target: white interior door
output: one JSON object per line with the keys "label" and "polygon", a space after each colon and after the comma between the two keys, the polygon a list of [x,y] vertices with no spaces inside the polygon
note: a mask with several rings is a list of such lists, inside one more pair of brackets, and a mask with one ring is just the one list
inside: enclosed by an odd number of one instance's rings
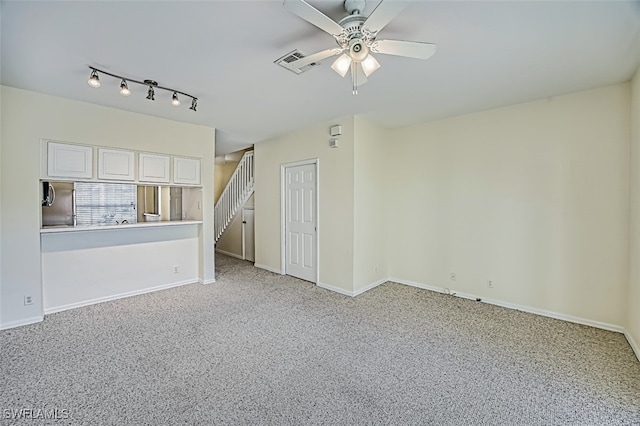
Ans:
{"label": "white interior door", "polygon": [[317,224],[316,188],[317,175],[316,164],[307,164],[285,168],[285,242],[285,273],[309,281],[316,282],[317,272],[316,256]]}
{"label": "white interior door", "polygon": [[243,255],[244,259],[250,261],[255,262],[255,255],[254,232],[254,209],[244,208],[243,211]]}

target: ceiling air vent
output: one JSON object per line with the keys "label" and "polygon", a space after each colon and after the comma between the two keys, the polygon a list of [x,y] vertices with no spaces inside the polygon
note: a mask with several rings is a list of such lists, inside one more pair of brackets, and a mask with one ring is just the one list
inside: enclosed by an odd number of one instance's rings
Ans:
{"label": "ceiling air vent", "polygon": [[288,70],[298,75],[309,70],[310,69],[319,65],[320,63],[314,62],[301,68],[298,68],[289,64],[297,60],[305,57],[301,52],[296,49],[288,53],[274,61],[275,64],[279,65]]}

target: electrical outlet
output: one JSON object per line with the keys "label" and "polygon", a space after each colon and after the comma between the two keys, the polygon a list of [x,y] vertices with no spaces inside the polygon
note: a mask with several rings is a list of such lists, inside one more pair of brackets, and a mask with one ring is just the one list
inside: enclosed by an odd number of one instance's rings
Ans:
{"label": "electrical outlet", "polygon": [[173,270],[174,273],[179,273],[179,269],[178,265],[174,265]]}
{"label": "electrical outlet", "polygon": [[33,301],[32,296],[28,295],[25,295],[24,298],[24,304],[25,306],[32,305],[33,303]]}
{"label": "electrical outlet", "polygon": [[494,282],[492,280],[488,280],[487,284],[488,288],[494,288]]}
{"label": "electrical outlet", "polygon": [[456,273],[452,272],[450,274],[450,280],[452,281],[456,281]]}

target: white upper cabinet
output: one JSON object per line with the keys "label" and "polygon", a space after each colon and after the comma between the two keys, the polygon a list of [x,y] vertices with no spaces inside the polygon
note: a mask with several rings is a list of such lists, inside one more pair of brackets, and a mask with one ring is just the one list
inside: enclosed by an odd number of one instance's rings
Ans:
{"label": "white upper cabinet", "polygon": [[201,185],[201,164],[200,159],[174,157],[174,172],[173,180],[175,184],[197,185]]}
{"label": "white upper cabinet", "polygon": [[51,177],[76,178],[93,178],[93,148],[89,146],[74,145],[49,142],[47,145],[47,175]]}
{"label": "white upper cabinet", "polygon": [[98,148],[98,155],[99,162],[98,169],[98,179],[104,179],[133,181],[135,178],[134,164],[135,160],[135,153],[131,151],[117,150]]}
{"label": "white upper cabinet", "polygon": [[170,158],[166,156],[156,155],[153,154],[139,153],[139,173],[138,180],[141,182],[168,183],[170,182]]}

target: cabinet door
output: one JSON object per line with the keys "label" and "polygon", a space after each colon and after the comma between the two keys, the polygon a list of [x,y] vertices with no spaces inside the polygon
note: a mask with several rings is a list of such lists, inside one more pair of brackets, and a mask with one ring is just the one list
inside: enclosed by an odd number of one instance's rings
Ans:
{"label": "cabinet door", "polygon": [[93,178],[93,173],[92,167],[93,165],[93,148],[88,146],[74,145],[49,142],[47,148],[47,158],[48,162],[47,175],[51,177],[82,178]]}
{"label": "cabinet door", "polygon": [[200,185],[201,183],[200,171],[201,165],[200,159],[183,158],[175,157],[174,160],[174,183],[179,184],[196,185]]}
{"label": "cabinet door", "polygon": [[151,154],[139,153],[139,181],[143,182],[166,183],[170,183],[170,158],[165,156],[155,155]]}
{"label": "cabinet door", "polygon": [[99,163],[98,170],[98,179],[107,179],[133,181],[135,179],[134,166],[135,153],[131,151],[104,149],[99,147],[98,152]]}

